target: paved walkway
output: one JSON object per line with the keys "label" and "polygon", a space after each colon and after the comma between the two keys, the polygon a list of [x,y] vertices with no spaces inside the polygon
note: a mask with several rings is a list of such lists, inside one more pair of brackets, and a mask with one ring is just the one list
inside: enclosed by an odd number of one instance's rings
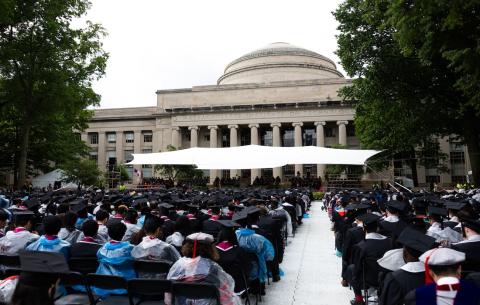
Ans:
{"label": "paved walkway", "polygon": [[340,286],[341,259],[335,256],[334,245],[334,239],[327,213],[322,211],[320,202],[313,202],[310,213],[310,218],[304,220],[304,224],[297,230],[295,238],[289,240],[289,244],[286,249],[284,259],[281,267],[285,274],[281,281],[271,284],[267,288],[267,294],[259,305],[349,305],[354,293]]}

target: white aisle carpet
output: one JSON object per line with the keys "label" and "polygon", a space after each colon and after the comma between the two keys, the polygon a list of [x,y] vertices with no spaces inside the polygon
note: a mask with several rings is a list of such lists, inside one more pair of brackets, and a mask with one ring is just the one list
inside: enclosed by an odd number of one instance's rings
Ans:
{"label": "white aisle carpet", "polygon": [[322,211],[320,202],[313,202],[310,213],[310,218],[304,220],[303,225],[298,228],[295,238],[289,239],[289,243],[285,250],[285,254],[281,269],[286,273],[279,282],[267,284],[266,295],[258,305],[349,305],[354,293],[340,285],[341,258],[335,256],[334,245],[334,235],[330,229],[331,225],[326,212]]}

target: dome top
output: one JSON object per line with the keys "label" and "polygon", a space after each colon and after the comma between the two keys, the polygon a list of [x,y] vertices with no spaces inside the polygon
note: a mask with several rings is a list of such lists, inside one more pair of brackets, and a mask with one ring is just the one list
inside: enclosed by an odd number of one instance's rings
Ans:
{"label": "dome top", "polygon": [[329,62],[336,67],[335,63],[330,59],[315,52],[290,44],[286,42],[274,42],[262,48],[255,50],[240,57],[228,64],[225,71],[231,66],[239,62],[250,59],[261,57],[271,56],[288,55],[315,57]]}
{"label": "dome top", "polygon": [[275,42],[264,47],[248,53],[229,63],[225,69],[224,74],[218,79],[218,84],[259,83],[266,83],[280,81],[289,81],[319,79],[344,77],[337,69],[335,64],[331,59],[312,51],[289,44],[285,42]]}

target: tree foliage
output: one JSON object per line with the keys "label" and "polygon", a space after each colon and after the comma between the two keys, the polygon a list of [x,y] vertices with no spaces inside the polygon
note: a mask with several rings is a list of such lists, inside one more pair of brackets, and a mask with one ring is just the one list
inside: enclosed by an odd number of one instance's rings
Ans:
{"label": "tree foliage", "polygon": [[106,34],[100,25],[91,23],[82,28],[74,28],[71,21],[84,15],[90,6],[90,2],[86,0],[7,0],[0,3],[0,125],[5,126],[0,132],[4,141],[0,148],[1,162],[18,172],[17,186],[23,186],[29,168],[47,168],[54,164],[66,163],[87,152],[87,147],[75,133],[84,129],[92,113],[86,107],[98,104],[100,97],[92,90],[92,82],[102,76],[105,70],[107,55],[102,49],[101,38]]}
{"label": "tree foliage", "polygon": [[[156,165],[154,168],[156,173],[170,180],[175,181],[194,178],[203,176],[203,172],[197,169],[197,167],[193,165]],[[178,149],[172,145],[168,145],[167,150],[170,151],[174,151]]]}
{"label": "tree foliage", "polygon": [[104,180],[101,178],[103,177],[102,173],[99,169],[95,161],[88,159],[83,159],[73,162],[68,162],[63,165],[62,168],[65,173],[64,181],[69,182],[73,182],[80,186],[92,186],[99,187],[103,186]]}
{"label": "tree foliage", "polygon": [[[421,15],[426,12],[421,9],[404,11],[410,6],[414,7],[420,3],[429,7],[438,6],[438,2],[373,0],[345,0],[333,14],[339,22],[338,48],[337,52],[346,71],[350,77],[354,77],[352,85],[344,88],[340,93],[344,98],[354,102],[356,106],[355,124],[357,133],[363,148],[388,149],[392,155],[406,160],[415,172],[417,160],[422,163],[430,159],[422,157],[428,149],[431,154],[437,137],[455,135],[468,146],[476,184],[480,183],[480,163],[474,160],[479,157],[480,150],[478,138],[480,132],[479,116],[473,109],[470,94],[460,84],[458,70],[446,56],[440,56],[434,52],[423,52],[421,44],[411,43],[413,38],[418,42],[425,42],[429,40],[431,35],[436,36],[437,27],[435,15],[446,14],[451,2],[441,1],[440,7],[432,8],[430,19]],[[464,33],[458,30],[457,35],[474,35],[478,41],[479,34],[469,30]],[[443,36],[446,45],[454,45],[453,36]],[[457,18],[470,18],[466,14]],[[453,1],[460,7],[460,1]],[[472,23],[463,21],[464,25]],[[416,173],[413,177],[416,183]],[[428,33],[427,28],[433,32]]]}

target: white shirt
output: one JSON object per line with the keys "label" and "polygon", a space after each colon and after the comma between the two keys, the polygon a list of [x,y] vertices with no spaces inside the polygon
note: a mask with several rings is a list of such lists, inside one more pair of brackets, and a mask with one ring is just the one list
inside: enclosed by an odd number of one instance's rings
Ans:
{"label": "white shirt", "polygon": [[[456,290],[445,291],[441,291],[437,290],[437,305],[453,305],[457,294]],[[443,277],[438,280],[436,284],[439,285],[448,285],[457,284],[459,283],[459,279],[455,277]]]}

